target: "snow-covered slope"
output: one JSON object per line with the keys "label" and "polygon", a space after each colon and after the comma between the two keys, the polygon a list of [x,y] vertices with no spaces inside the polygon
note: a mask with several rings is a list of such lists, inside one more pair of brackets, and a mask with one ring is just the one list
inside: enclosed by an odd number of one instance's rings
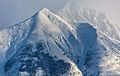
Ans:
{"label": "snow-covered slope", "polygon": [[1,53],[0,58],[1,58],[0,63],[0,74],[3,76],[29,76],[27,75],[36,76],[82,76],[82,74],[75,64],[71,59],[73,57],[74,57],[72,53],[74,52],[71,48],[71,47],[67,39],[69,35],[70,34],[74,36],[75,37],[76,33],[74,29],[65,21],[58,16],[54,14],[45,8],[44,9],[37,13],[35,15],[28,19],[16,25],[10,27],[10,28],[0,31],[0,45],[1,43],[0,50],[1,48],[0,55]]}
{"label": "snow-covered slope", "polygon": [[0,74],[3,76],[57,76],[109,76],[120,76],[120,45],[119,26],[115,25],[103,14],[93,10],[87,9],[81,9],[78,7],[72,7],[68,4],[67,6],[56,15],[51,12],[47,9],[45,8],[35,14],[35,15],[28,19],[16,25],[12,26],[11,27],[0,31],[0,59],[1,57],[0,64]]}
{"label": "snow-covered slope", "polygon": [[[79,64],[77,64],[79,69],[81,69],[82,72],[84,76],[120,76],[120,58],[119,54],[120,56],[120,31],[119,31],[120,29],[118,25],[114,25],[106,15],[102,13],[97,12],[96,10],[84,8],[80,8],[79,6],[75,5],[68,4],[67,6],[58,13],[59,16],[65,20],[70,24],[71,24],[73,28],[77,29],[81,32],[77,32],[77,34],[83,34],[85,35],[80,35],[81,38],[79,38],[83,45],[84,53],[82,56],[83,57]],[[84,27],[80,24],[83,23],[90,23],[88,24],[94,27],[90,29],[92,30],[93,29],[97,31],[95,32],[94,30],[93,32],[87,29],[86,25],[84,25],[85,28],[78,29],[80,28],[78,27]],[[93,41],[95,42],[93,44],[92,42],[90,47],[88,46],[88,42]],[[83,40],[88,40],[89,41],[85,41]],[[87,31],[89,32],[86,32]],[[87,48],[89,49],[86,49]]]}

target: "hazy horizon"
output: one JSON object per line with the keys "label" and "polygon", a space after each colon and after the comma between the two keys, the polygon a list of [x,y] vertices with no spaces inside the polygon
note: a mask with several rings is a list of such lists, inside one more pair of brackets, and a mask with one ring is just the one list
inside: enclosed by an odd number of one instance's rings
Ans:
{"label": "hazy horizon", "polygon": [[70,0],[59,0],[61,1],[57,0],[50,0],[52,1],[48,0],[34,0],[36,1],[32,0],[34,1],[26,0],[9,0],[11,1],[7,0],[0,0],[0,28],[2,27],[11,26],[20,22],[30,17],[35,14],[35,13],[43,8],[47,8],[53,12],[55,12],[64,7],[64,5]]}

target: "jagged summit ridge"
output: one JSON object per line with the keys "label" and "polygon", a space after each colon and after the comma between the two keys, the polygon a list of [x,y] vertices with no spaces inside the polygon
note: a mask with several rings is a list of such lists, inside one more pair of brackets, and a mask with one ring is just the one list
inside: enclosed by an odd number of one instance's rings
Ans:
{"label": "jagged summit ridge", "polygon": [[[59,10],[61,11],[57,14],[69,23],[74,25],[74,23],[78,23],[79,22],[81,23],[86,22],[92,25],[94,26],[92,27],[94,27],[98,30],[102,32],[106,35],[117,40],[120,40],[120,35],[117,33],[120,32],[119,30],[119,26],[114,24],[115,23],[111,23],[113,22],[109,19],[110,18],[103,13],[97,11],[97,10],[86,8],[81,8],[81,7],[77,5],[75,6],[70,6],[69,3],[66,7],[61,10]],[[74,9],[75,8],[77,9]]]}

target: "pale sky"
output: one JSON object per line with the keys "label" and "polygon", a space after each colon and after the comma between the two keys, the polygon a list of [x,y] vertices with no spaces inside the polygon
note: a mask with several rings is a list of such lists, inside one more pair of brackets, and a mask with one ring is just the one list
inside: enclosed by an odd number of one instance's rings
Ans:
{"label": "pale sky", "polygon": [[[13,25],[18,23],[30,17],[35,13],[41,9],[44,8],[48,8],[50,11],[55,12],[59,11],[61,9],[65,6],[68,1],[70,2],[70,0],[5,0],[0,0],[0,28],[4,26],[4,27]],[[112,18],[115,23],[120,24],[120,0],[71,0],[72,1],[77,3],[82,7],[91,7],[106,13],[110,17]]]}
{"label": "pale sky", "polygon": [[0,28],[4,26],[4,27],[13,25],[18,23],[30,17],[35,13],[43,8],[48,8],[50,11],[55,12],[64,7],[64,5],[70,0],[0,0]]}

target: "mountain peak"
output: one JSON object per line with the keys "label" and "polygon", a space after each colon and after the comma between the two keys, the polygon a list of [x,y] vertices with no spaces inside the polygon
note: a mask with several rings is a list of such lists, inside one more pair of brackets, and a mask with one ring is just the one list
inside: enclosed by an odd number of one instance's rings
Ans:
{"label": "mountain peak", "polygon": [[38,14],[43,13],[47,15],[48,13],[52,13],[46,8],[44,8],[38,12]]}
{"label": "mountain peak", "polygon": [[44,8],[40,11],[50,11],[46,8]]}

